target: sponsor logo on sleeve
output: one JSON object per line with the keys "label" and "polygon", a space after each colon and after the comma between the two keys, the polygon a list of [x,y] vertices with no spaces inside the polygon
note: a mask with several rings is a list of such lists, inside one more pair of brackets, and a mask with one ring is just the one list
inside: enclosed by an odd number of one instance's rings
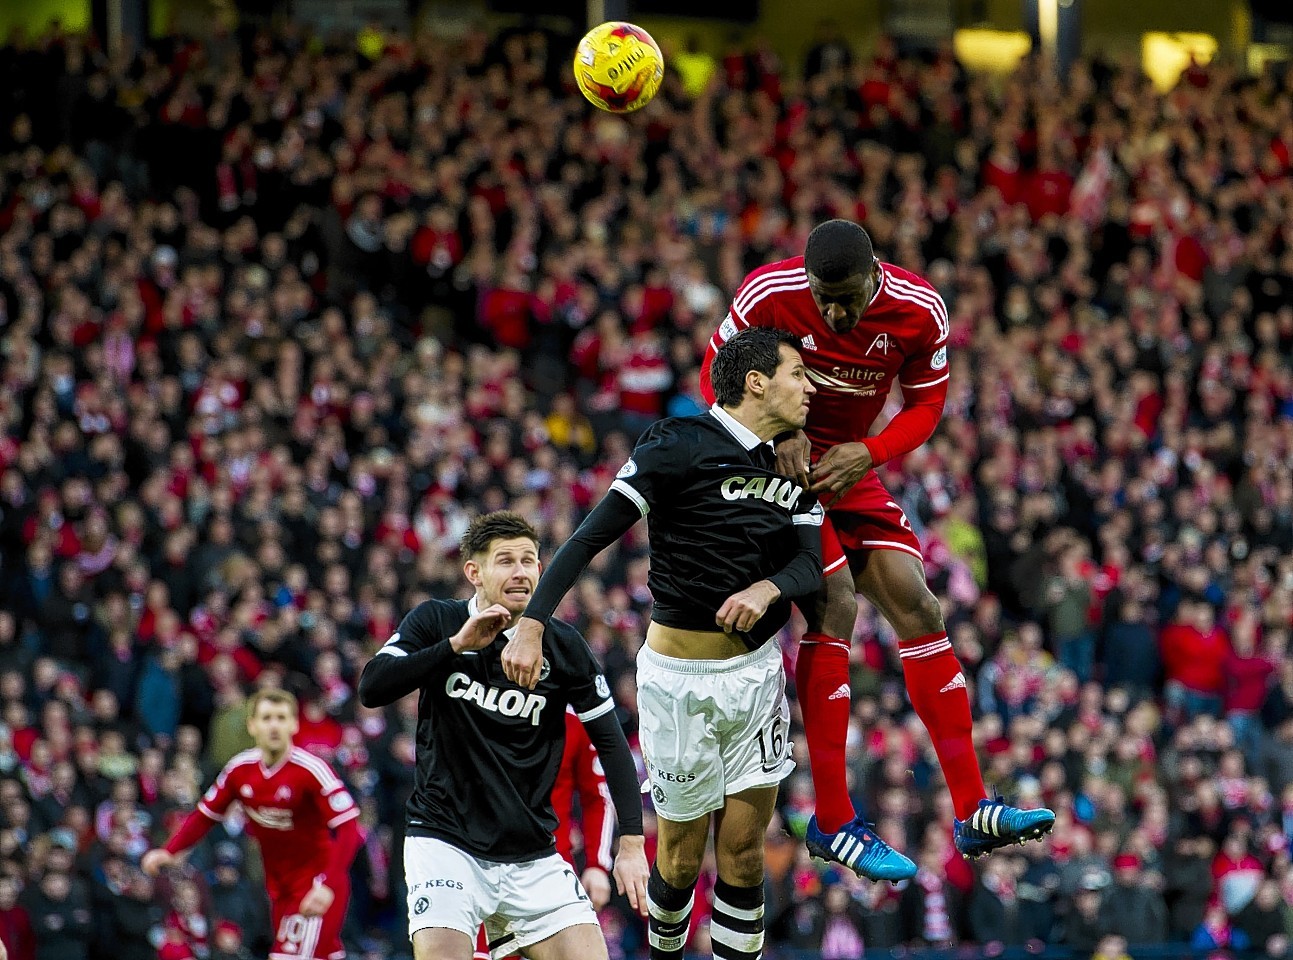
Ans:
{"label": "sponsor logo on sleeve", "polygon": [[631,477],[636,474],[638,468],[634,460],[630,458],[620,469],[616,475],[618,479],[625,479]]}
{"label": "sponsor logo on sleeve", "polygon": [[931,360],[931,369],[936,371],[944,369],[947,365],[948,359],[946,346],[939,349],[933,356]]}
{"label": "sponsor logo on sleeve", "polygon": [[725,342],[737,333],[737,325],[730,315],[721,323],[718,333],[719,338],[721,342]]}
{"label": "sponsor logo on sleeve", "polygon": [[599,674],[595,680],[595,689],[598,695],[603,698],[610,698],[610,692],[609,686],[604,676]]}

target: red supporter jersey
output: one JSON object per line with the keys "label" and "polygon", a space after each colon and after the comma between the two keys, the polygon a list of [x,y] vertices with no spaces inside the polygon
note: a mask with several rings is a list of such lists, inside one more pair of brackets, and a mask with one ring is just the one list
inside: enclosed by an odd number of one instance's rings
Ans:
{"label": "red supporter jersey", "polygon": [[572,806],[575,795],[579,795],[586,862],[585,867],[598,866],[609,873],[613,865],[611,850],[614,823],[611,814],[612,805],[604,773],[595,748],[573,709],[568,706],[566,714],[566,740],[561,763],[552,793],[552,805],[559,822],[555,835],[557,853],[573,866],[571,831],[572,825]]}
{"label": "red supporter jersey", "polygon": [[232,758],[197,805],[198,810],[215,821],[222,821],[234,801],[240,802],[247,816],[249,833],[259,842],[265,866],[266,884],[271,899],[304,894],[317,876],[326,873],[332,842],[331,830],[359,816],[359,810],[346,788],[328,764],[299,747],[292,747],[274,769],[264,767],[259,749],[246,750]]}
{"label": "red supporter jersey", "polygon": [[919,405],[932,408],[934,414],[926,432],[917,429],[910,444],[899,441],[879,448],[889,455],[876,456],[876,464],[910,450],[927,440],[941,413],[949,377],[947,344],[950,328],[945,304],[930,284],[916,274],[888,263],[881,263],[881,284],[859,324],[847,334],[835,334],[824,320],[810,292],[802,256],[766,265],[749,273],[734,297],[729,313],[710,342],[701,375],[702,391],[709,402],[714,401],[707,371],[720,344],[749,326],[779,327],[798,335],[803,343],[802,355],[817,393],[812,399],[806,431],[817,459],[834,445],[865,440],[896,383],[904,389],[904,409]]}

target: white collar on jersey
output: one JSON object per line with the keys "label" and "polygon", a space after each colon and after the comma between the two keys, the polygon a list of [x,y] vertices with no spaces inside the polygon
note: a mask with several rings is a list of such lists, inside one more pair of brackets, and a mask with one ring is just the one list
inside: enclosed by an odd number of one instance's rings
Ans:
{"label": "white collar on jersey", "polygon": [[[721,424],[743,445],[746,450],[751,450],[763,443],[758,436],[721,408],[717,403],[710,407],[710,414]],[[766,442],[771,446],[771,441]]]}
{"label": "white collar on jersey", "polygon": [[877,264],[879,267],[880,279],[877,284],[876,289],[871,299],[868,304],[868,308],[875,303],[884,287],[887,277],[887,272],[884,268],[884,264],[877,259]]}
{"label": "white collar on jersey", "polygon": [[[468,601],[468,611],[469,617],[476,615],[479,611],[479,607],[477,598],[474,594]],[[513,637],[517,628],[514,626],[503,632],[504,636],[511,640]]]}

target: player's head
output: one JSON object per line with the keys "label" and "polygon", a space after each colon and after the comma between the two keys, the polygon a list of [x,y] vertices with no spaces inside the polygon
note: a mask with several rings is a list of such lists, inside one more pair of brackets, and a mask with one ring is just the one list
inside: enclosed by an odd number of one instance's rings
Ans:
{"label": "player's head", "polygon": [[809,399],[816,391],[809,380],[801,354],[801,340],[791,332],[775,328],[752,327],[733,336],[717,350],[711,368],[711,382],[717,403],[724,408],[735,408],[748,401],[760,406],[763,417],[783,424],[778,431],[802,428],[807,419]]}
{"label": "player's head", "polygon": [[254,692],[248,702],[247,729],[258,748],[278,755],[287,750],[299,728],[299,709],[296,697],[289,692],[279,689],[264,689]]}
{"label": "player's head", "polygon": [[460,551],[464,561],[464,573],[477,591],[478,603],[482,608],[494,603],[500,603],[516,616],[523,612],[538,581],[541,570],[538,533],[525,518],[511,511],[497,511],[476,517],[469,525],[460,542]]}
{"label": "player's head", "polygon": [[861,226],[845,219],[832,219],[817,226],[809,235],[804,256],[810,291],[818,308],[827,324],[837,333],[847,333],[856,326],[873,299],[880,280],[880,268],[869,235]]}

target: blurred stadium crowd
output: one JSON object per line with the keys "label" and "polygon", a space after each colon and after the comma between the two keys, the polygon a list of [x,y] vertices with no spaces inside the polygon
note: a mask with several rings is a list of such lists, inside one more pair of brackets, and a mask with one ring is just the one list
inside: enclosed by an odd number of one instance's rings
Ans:
{"label": "blurred stadium crowd", "polygon": [[[356,672],[419,599],[462,592],[455,542],[473,512],[511,506],[536,520],[551,549],[569,534],[653,418],[698,411],[697,360],[746,270],[800,252],[809,228],[830,215],[864,222],[883,258],[924,273],[946,298],[953,327],[952,389],[943,425],[932,442],[882,472],[918,529],[955,646],[971,677],[984,767],[997,790],[1060,812],[1050,841],[973,866],[953,857],[950,810],[925,733],[905,702],[893,639],[865,613],[857,628],[852,768],[858,799],[923,869],[905,888],[865,885],[811,862],[797,840],[813,804],[806,771],[787,782],[769,846],[769,956],[799,949],[833,960],[968,943],[1115,958],[1167,942],[1285,957],[1293,930],[1293,661],[1287,656],[1293,593],[1293,72],[1248,77],[1223,64],[1191,69],[1163,96],[1132,66],[1081,60],[1062,78],[1033,58],[1002,84],[965,74],[950,55],[905,57],[884,37],[867,57],[825,36],[799,74],[758,44],[712,61],[691,53],[648,111],[626,119],[595,115],[566,81],[567,41],[528,31],[328,46],[292,28],[196,42],[175,36],[114,58],[60,33],[0,50],[0,934],[17,960],[234,960],[264,949],[268,932],[254,858],[236,822],[214,830],[183,873],[152,884],[137,862],[245,740],[241,704],[252,687],[284,683],[304,698],[300,744],[330,760],[361,799],[369,840],[358,858],[348,938],[357,955],[402,952],[401,806],[410,784],[415,705],[370,712],[354,699]],[[602,556],[562,609],[603,658],[631,737],[636,725],[633,665],[649,606],[642,530]],[[643,949],[643,929],[618,902],[602,912],[613,957]],[[692,946],[706,951],[705,909],[698,903]]]}

